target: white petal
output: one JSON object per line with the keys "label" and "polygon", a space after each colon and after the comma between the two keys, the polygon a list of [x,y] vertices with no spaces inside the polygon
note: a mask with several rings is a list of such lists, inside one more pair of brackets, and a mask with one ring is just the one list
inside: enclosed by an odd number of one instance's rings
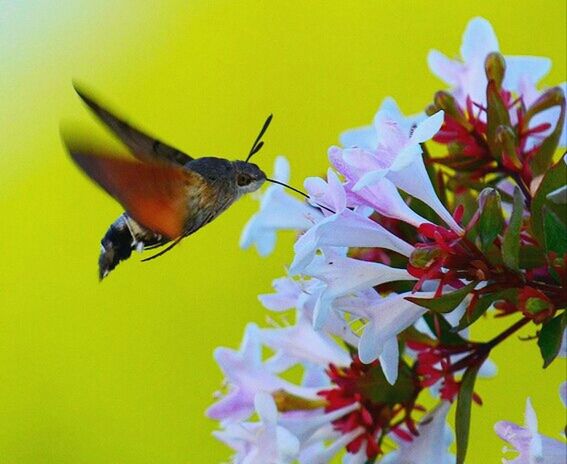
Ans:
{"label": "white petal", "polygon": [[393,337],[385,342],[383,350],[379,357],[380,365],[388,382],[393,386],[396,382],[398,374],[399,354],[398,342],[396,337]]}
{"label": "white petal", "polygon": [[381,339],[374,337],[374,331],[369,329],[371,327],[366,327],[361,336],[358,347],[358,356],[362,363],[369,364],[378,359],[378,358],[384,347],[384,344]]}
{"label": "white petal", "polygon": [[254,244],[260,256],[266,256],[272,253],[275,247],[276,239],[275,229],[262,227],[261,223],[261,219],[258,215],[254,215],[245,226],[241,235],[239,245],[242,249],[247,249]]}
{"label": "white petal", "polygon": [[362,189],[378,182],[385,177],[389,170],[381,169],[383,170],[377,170],[366,173],[354,186],[352,190],[355,192],[359,191]]}
{"label": "white petal", "polygon": [[525,56],[506,56],[506,68],[505,77],[502,86],[508,90],[518,92],[521,80],[524,77],[534,84],[536,84],[548,73],[551,68],[551,60],[545,57]]}
{"label": "white petal", "polygon": [[459,62],[451,59],[436,50],[431,50],[428,55],[427,60],[430,70],[437,76],[452,86],[456,86],[459,82],[459,77],[462,72],[463,65]]}
{"label": "white petal", "polygon": [[379,213],[391,218],[397,219],[417,227],[422,224],[429,222],[424,218],[419,215],[412,210],[403,199],[392,182],[387,177],[380,182],[359,191],[355,193],[360,199]]}
{"label": "white petal", "polygon": [[422,143],[432,138],[440,129],[443,123],[444,119],[444,111],[438,111],[438,112],[429,117],[418,125],[415,129],[411,137],[411,141],[415,143]]}
{"label": "white petal", "polygon": [[463,36],[463,42],[461,48],[461,55],[466,63],[474,62],[477,64],[483,65],[487,54],[494,51],[499,51],[499,46],[497,38],[489,21],[481,17],[477,17],[470,20]]}
{"label": "white petal", "polygon": [[453,464],[456,458],[447,450],[453,440],[453,435],[446,423],[446,418],[451,405],[449,402],[444,401],[435,408],[424,417],[418,427],[419,436],[414,438],[409,444],[400,440],[398,449],[391,453],[387,454],[381,463],[386,464]]}
{"label": "white petal", "polygon": [[388,282],[400,280],[417,280],[404,269],[393,268],[379,263],[361,261],[356,259],[336,257],[328,259],[317,259],[305,269],[305,274],[319,279],[327,284],[328,293],[332,294],[333,298]]}
{"label": "white petal", "polygon": [[288,277],[282,277],[274,280],[272,283],[275,293],[267,294],[260,294],[258,298],[266,308],[275,311],[282,311],[290,309],[296,306],[302,291],[299,283]]}
{"label": "white petal", "polygon": [[405,256],[410,256],[415,248],[402,240],[374,221],[349,210],[345,210],[340,215],[336,215],[333,221],[330,221],[318,228],[319,246],[360,247],[372,247],[385,248],[399,253]]}
{"label": "white petal", "polygon": [[392,294],[387,297],[379,299],[377,302],[358,308],[352,304],[357,302],[342,299],[337,302],[336,308],[369,320],[360,338],[358,347],[361,361],[365,363],[369,363],[377,359],[382,352],[386,343],[402,331],[416,322],[427,310],[405,299],[406,296],[411,296],[428,298],[433,296],[434,292],[422,292],[413,294],[411,292],[402,294]]}
{"label": "white petal", "polygon": [[253,216],[246,225],[241,235],[240,246],[245,249],[253,245],[257,247],[260,254],[265,255],[271,253],[275,245],[276,236],[275,232],[279,230],[304,230],[308,228],[322,216],[318,211],[286,193],[281,186],[270,186],[263,195],[260,211]]}
{"label": "white petal", "polygon": [[410,256],[414,248],[396,236],[374,221],[345,208],[341,213],[328,217],[314,226],[297,240],[294,246],[295,256],[289,270],[290,276],[301,272],[313,259],[317,249],[330,246],[337,247],[374,247],[390,249],[406,256]]}
{"label": "white petal", "polygon": [[486,359],[486,360],[482,365],[480,369],[479,368],[478,376],[482,378],[491,378],[496,376],[498,372],[498,368],[496,364],[491,360],[490,359]]}
{"label": "white petal", "polygon": [[270,424],[275,424],[277,419],[277,409],[273,397],[269,394],[264,392],[260,392],[255,395],[254,403],[256,411],[263,422]]}
{"label": "white petal", "polygon": [[381,118],[387,118],[391,120],[395,121],[399,123],[405,118],[401,112],[394,98],[388,96],[385,97],[380,106],[379,109],[374,118],[374,123]]}
{"label": "white petal", "polygon": [[364,432],[363,427],[358,427],[358,428],[348,433],[341,436],[329,446],[311,454],[309,464],[327,464],[332,462],[334,456],[342,450],[352,441]]}
{"label": "white petal", "polygon": [[319,331],[323,328],[329,317],[331,309],[331,304],[332,298],[329,296],[327,291],[325,290],[317,301],[314,309],[313,318],[313,324],[314,330]]}
{"label": "white petal", "polygon": [[421,146],[418,144],[409,144],[404,147],[397,155],[394,161],[390,167],[390,171],[399,171],[412,165],[418,157],[421,158],[422,152]]}
{"label": "white petal", "polygon": [[273,175],[275,180],[278,180],[285,183],[289,183],[290,173],[290,165],[288,159],[280,155],[276,157],[274,165],[274,173]]}
{"label": "white petal", "polygon": [[[277,426],[277,433],[278,464],[292,464],[298,456],[300,449],[300,442],[298,438],[289,431],[283,427]],[[264,464],[263,462],[258,464]]]}
{"label": "white petal", "polygon": [[537,416],[531,402],[530,398],[527,398],[526,403],[525,418],[525,422],[526,426],[531,433],[534,434],[538,433],[538,425]]}
{"label": "white petal", "polygon": [[330,364],[340,365],[349,365],[351,360],[347,352],[342,349],[325,333],[315,331],[311,322],[305,315],[298,311],[296,324],[294,326],[272,329],[262,329],[260,336],[264,344],[278,353],[282,352],[299,362],[307,362],[319,365],[326,366]]}
{"label": "white petal", "polygon": [[416,160],[408,167],[399,171],[390,171],[388,177],[396,186],[414,197],[419,199],[432,208],[446,223],[449,227],[458,233],[462,232],[462,228],[458,225],[437,196],[428,175],[422,158],[416,158]]}
{"label": "white petal", "polygon": [[289,430],[303,442],[306,442],[319,429],[328,424],[360,408],[359,403],[354,403],[326,413],[318,413],[314,412],[314,414],[301,417],[287,417],[283,416],[280,420],[280,424]]}
{"label": "white petal", "polygon": [[342,159],[349,165],[356,169],[359,173],[363,173],[379,169],[383,167],[380,163],[380,159],[377,159],[375,151],[370,151],[358,148],[352,148],[342,150]]}
{"label": "white petal", "polygon": [[375,149],[377,145],[377,135],[374,126],[368,125],[343,132],[340,136],[340,143],[345,147],[357,147],[369,149]]}
{"label": "white petal", "polygon": [[327,174],[328,183],[329,189],[329,195],[331,203],[334,208],[335,212],[340,212],[346,208],[346,195],[344,187],[338,177],[336,173],[329,167]]}

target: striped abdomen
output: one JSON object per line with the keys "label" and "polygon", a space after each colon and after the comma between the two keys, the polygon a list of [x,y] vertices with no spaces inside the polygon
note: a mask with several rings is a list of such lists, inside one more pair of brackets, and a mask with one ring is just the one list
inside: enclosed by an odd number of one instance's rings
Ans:
{"label": "striped abdomen", "polygon": [[147,229],[140,225],[126,213],[123,213],[110,227],[101,241],[101,252],[99,258],[99,279],[103,279],[106,275],[116,267],[120,261],[128,259],[134,249],[141,251],[145,248],[150,248],[168,243],[168,239]]}

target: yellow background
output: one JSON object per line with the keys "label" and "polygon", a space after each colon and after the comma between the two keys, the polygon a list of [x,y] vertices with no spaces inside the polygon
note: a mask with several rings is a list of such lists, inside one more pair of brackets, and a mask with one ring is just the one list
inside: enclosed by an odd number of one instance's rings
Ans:
{"label": "yellow background", "polygon": [[[323,174],[327,166],[326,151],[342,130],[369,122],[381,98],[392,94],[408,114],[419,111],[442,84],[427,71],[426,52],[433,47],[456,57],[467,20],[481,14],[494,24],[503,53],[551,56],[554,67],[544,83],[550,86],[565,79],[565,2],[345,1],[25,1],[0,1],[0,166],[2,229],[0,248],[0,464],[36,463],[215,463],[228,459],[228,450],[209,435],[215,425],[203,415],[222,379],[211,352],[218,345],[237,347],[246,321],[263,322],[266,314],[255,295],[269,291],[271,279],[280,276],[292,256],[292,235],[280,237],[276,253],[266,260],[238,248],[239,231],[258,205],[248,197],[161,259],[143,264],[136,255],[99,285],[95,271],[100,239],[121,208],[84,178],[71,163],[61,147],[58,128],[61,119],[80,120],[96,134],[103,134],[72,90],[71,78],[78,78],[122,115],[194,155],[216,154],[238,159],[246,153],[265,116],[272,111],[276,117],[256,161],[269,171],[277,154],[286,154],[292,163],[294,185],[300,185],[305,176]],[[502,442],[492,433],[493,422],[503,418],[521,422],[526,395],[532,397],[543,432],[557,437],[566,420],[557,392],[566,366],[559,362],[543,372],[535,343],[514,340],[493,353],[501,373],[494,381],[481,381],[477,388],[486,405],[474,409],[469,462],[500,463]],[[477,337],[487,338],[513,321],[495,323]]]}

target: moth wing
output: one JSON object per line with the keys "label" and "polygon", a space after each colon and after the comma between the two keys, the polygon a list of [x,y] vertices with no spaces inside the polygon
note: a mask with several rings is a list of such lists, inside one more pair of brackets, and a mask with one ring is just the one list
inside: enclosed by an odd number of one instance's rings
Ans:
{"label": "moth wing", "polygon": [[165,160],[182,166],[193,159],[191,156],[146,134],[112,113],[98,103],[75,84],[74,89],[84,102],[103,123],[128,147],[134,156],[143,161],[148,161]]}
{"label": "moth wing", "polygon": [[141,163],[137,161],[100,154],[91,153],[70,148],[70,155],[77,165],[93,180],[120,203],[132,218],[145,227],[172,240],[184,235],[185,226],[191,213],[187,199],[188,191],[199,192],[204,196],[212,194],[206,180],[197,173],[174,165],[163,163]]}

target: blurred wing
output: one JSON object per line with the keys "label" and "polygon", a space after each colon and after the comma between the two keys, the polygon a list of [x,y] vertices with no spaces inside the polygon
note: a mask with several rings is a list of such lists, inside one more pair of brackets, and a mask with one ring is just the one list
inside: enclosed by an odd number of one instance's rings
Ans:
{"label": "blurred wing", "polygon": [[183,165],[192,160],[193,158],[179,150],[143,133],[101,106],[75,85],[74,87],[77,93],[96,116],[112,130],[137,158],[143,161],[160,160],[167,160],[176,164]]}
{"label": "blurred wing", "polygon": [[184,235],[187,220],[192,213],[189,209],[188,193],[204,198],[212,194],[208,185],[202,176],[197,173],[173,165],[160,163],[141,163],[137,161],[90,153],[70,148],[69,152],[74,161],[95,181],[124,207],[128,214],[143,226],[172,240]]}

